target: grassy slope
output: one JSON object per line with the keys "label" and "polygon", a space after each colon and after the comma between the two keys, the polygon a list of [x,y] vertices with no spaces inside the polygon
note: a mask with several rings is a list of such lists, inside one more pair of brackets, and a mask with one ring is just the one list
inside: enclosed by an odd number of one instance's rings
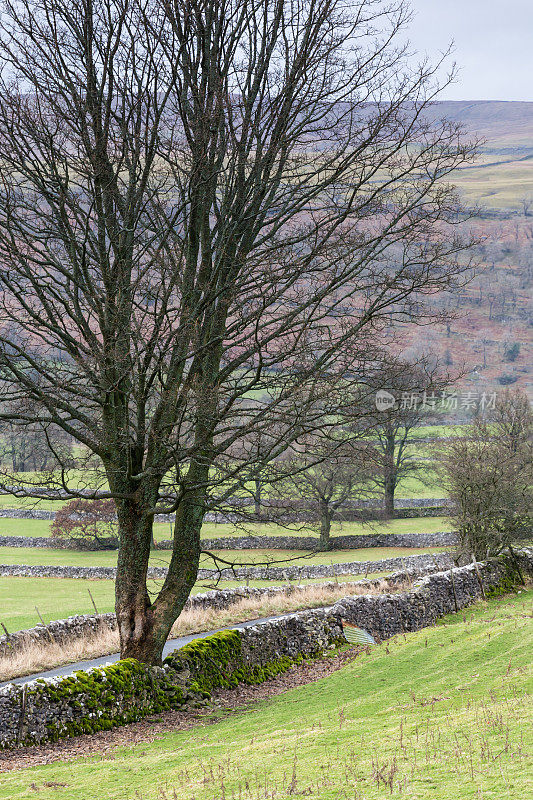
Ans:
{"label": "grassy slope", "polygon": [[[370,524],[364,524],[355,522],[333,523],[332,529],[333,535],[347,535],[366,534],[374,532],[391,533],[431,532],[447,530],[451,529],[450,521],[444,517],[421,517],[409,519],[399,519],[388,522],[374,522]],[[245,529],[228,523],[204,523],[202,530],[202,538],[209,538],[239,536],[244,536],[250,534],[271,536],[280,535],[313,535],[313,531],[304,528],[292,530],[273,524],[248,524]],[[0,535],[48,537],[50,533],[48,520],[37,520],[0,518]],[[154,532],[157,541],[172,538],[172,527],[166,523],[155,523]]]}
{"label": "grassy slope", "polygon": [[[158,740],[91,759],[62,764],[56,763],[3,775],[0,799],[19,800],[38,795],[40,800],[82,798],[86,800],[178,797],[182,800],[287,798],[298,795],[323,800],[383,800],[387,797],[421,800],[523,800],[533,792],[533,774],[526,760],[527,745],[532,743],[533,733],[525,718],[529,704],[526,692],[531,685],[531,604],[533,596],[531,592],[483,604],[451,617],[436,627],[390,640],[329,677],[242,710],[212,726],[199,725],[191,731],[165,735]],[[392,772],[392,792],[378,775],[387,780]]]}

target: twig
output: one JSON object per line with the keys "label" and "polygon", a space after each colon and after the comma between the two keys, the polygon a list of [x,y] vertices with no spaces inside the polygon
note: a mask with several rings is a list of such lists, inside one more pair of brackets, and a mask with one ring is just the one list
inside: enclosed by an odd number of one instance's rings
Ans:
{"label": "twig", "polygon": [[474,568],[475,568],[476,573],[480,587],[483,599],[486,599],[486,596],[484,588],[476,559],[475,558],[474,554],[472,554]]}
{"label": "twig", "polygon": [[35,609],[40,620],[42,624],[46,629],[51,641],[55,644],[55,641],[53,636],[51,632],[47,627],[37,607],[35,605]]}
{"label": "twig", "polygon": [[88,587],[88,592],[94,608],[97,615],[99,614],[97,607],[91,592],[89,588]]}

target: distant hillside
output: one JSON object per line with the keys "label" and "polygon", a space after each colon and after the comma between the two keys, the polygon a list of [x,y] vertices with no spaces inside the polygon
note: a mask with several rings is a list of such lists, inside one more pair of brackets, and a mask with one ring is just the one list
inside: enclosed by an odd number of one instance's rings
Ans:
{"label": "distant hillside", "polygon": [[457,170],[452,177],[468,202],[479,204],[480,213],[472,222],[473,232],[481,242],[476,254],[479,260],[478,274],[466,288],[434,297],[436,307],[450,314],[448,325],[410,329],[403,338],[407,351],[429,350],[452,368],[466,371],[460,383],[461,389],[475,394],[495,392],[508,385],[525,389],[533,400],[533,102],[435,102],[428,115],[436,119],[444,117],[464,124],[466,130],[486,138],[475,166]]}
{"label": "distant hillside", "polygon": [[498,213],[501,218],[503,211],[513,215],[524,213],[524,203],[533,211],[533,102],[499,101],[446,101],[433,104],[426,114],[430,119],[446,118],[463,124],[467,132],[481,137],[486,141],[480,148],[478,160],[474,166],[458,169],[451,178],[461,189],[467,201],[478,204],[488,211]]}
{"label": "distant hillside", "polygon": [[434,104],[428,115],[436,118],[445,117],[463,123],[466,129],[482,136],[488,140],[487,146],[496,146],[500,148],[516,147],[533,148],[533,102],[503,101],[443,101]]}

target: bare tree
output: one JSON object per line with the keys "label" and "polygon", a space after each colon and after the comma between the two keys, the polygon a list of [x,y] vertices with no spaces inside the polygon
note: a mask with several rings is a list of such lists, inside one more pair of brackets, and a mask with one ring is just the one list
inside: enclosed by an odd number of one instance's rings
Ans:
{"label": "bare tree", "polygon": [[[338,0],[169,0],[3,0],[0,22],[0,359],[3,418],[21,426],[36,422],[60,428],[78,442],[101,469],[71,473],[65,465],[41,486],[38,477],[15,489],[8,473],[2,483],[20,494],[115,499],[120,539],[116,586],[116,609],[123,656],[159,664],[164,643],[196,580],[200,550],[200,529],[206,508],[233,494],[240,468],[224,456],[240,437],[268,421],[277,432],[268,458],[276,458],[301,430],[286,413],[294,397],[313,403],[323,384],[319,376],[341,374],[345,346],[378,334],[383,319],[410,320],[416,299],[416,319],[429,321],[421,296],[452,286],[464,268],[460,205],[447,177],[474,154],[456,124],[426,121],[425,110],[436,93],[433,67],[410,68],[404,48],[395,44],[408,16],[404,4],[357,0],[350,7]],[[166,579],[156,597],[150,597],[146,583],[153,519],[156,512],[176,512],[173,550]],[[19,409],[22,398],[32,398],[32,414]]]}
{"label": "bare tree", "polygon": [[519,391],[504,390],[497,399],[494,410],[484,416],[478,415],[463,435],[451,440],[441,455],[442,470],[453,505],[452,519],[456,525],[460,536],[460,555],[480,559],[496,555],[506,548],[512,550],[513,545],[531,538],[533,527],[533,413],[527,396]]}
{"label": "bare tree", "polygon": [[367,454],[368,446],[350,437],[345,430],[344,437],[336,441],[318,435],[307,440],[305,444],[292,448],[284,457],[280,466],[286,476],[274,484],[275,490],[289,507],[289,516],[296,514],[297,518],[307,520],[307,526],[312,528],[317,519],[319,527],[319,537],[317,549],[324,551],[331,550],[331,525],[334,520],[342,520],[355,501],[371,494],[372,466]]}
{"label": "bare tree", "polygon": [[521,197],[520,201],[522,208],[522,212],[524,217],[529,217],[533,215],[533,197],[531,194],[527,194]]}
{"label": "bare tree", "polygon": [[[439,367],[426,363],[422,358],[418,363],[388,359],[373,376],[372,381],[377,389],[375,400],[377,407],[371,419],[366,422],[375,445],[367,452],[367,457],[374,465],[373,481],[382,490],[385,515],[394,517],[396,490],[402,481],[411,476],[424,483],[428,463],[421,458],[417,432],[419,427],[438,419],[438,406],[441,402],[445,386],[450,383],[450,378],[442,373]],[[390,403],[379,406],[379,393],[389,395]]]}

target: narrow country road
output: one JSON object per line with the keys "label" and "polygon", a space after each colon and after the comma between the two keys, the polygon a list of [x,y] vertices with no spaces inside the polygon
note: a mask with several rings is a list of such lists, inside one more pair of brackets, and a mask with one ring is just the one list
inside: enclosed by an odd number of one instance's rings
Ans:
{"label": "narrow country road", "polygon": [[[101,657],[69,664],[46,671],[9,680],[0,683],[0,689],[10,684],[25,684],[40,678],[48,678],[68,676],[78,670],[87,670],[94,667],[103,666],[118,661],[120,657],[119,652]],[[266,622],[282,618],[291,614],[280,615],[257,619],[231,625],[218,629],[189,635],[167,641],[163,652],[164,656],[196,639],[207,637],[222,630],[241,629],[252,626],[261,622]]]}

